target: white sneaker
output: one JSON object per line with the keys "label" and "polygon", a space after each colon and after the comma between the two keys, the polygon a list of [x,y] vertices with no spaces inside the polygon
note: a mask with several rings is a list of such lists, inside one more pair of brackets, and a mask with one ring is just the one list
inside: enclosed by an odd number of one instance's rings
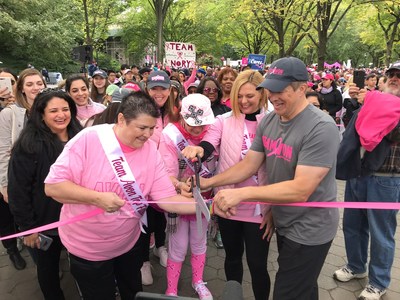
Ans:
{"label": "white sneaker", "polygon": [[142,284],[145,285],[152,285],[153,283],[153,279],[151,271],[152,266],[151,265],[149,261],[145,262],[144,262],[142,267],[141,270]]}
{"label": "white sneaker", "polygon": [[160,265],[164,267],[168,266],[167,265],[168,254],[167,250],[165,246],[162,246],[158,248],[154,248],[153,251],[154,255],[160,259]]}
{"label": "white sneaker", "polygon": [[192,286],[195,290],[198,295],[200,300],[213,300],[213,297],[209,290],[206,286],[206,283],[201,281],[197,283],[193,283]]}
{"label": "white sneaker", "polygon": [[334,279],[335,279],[342,282],[347,282],[353,279],[359,279],[364,278],[368,276],[368,274],[367,272],[355,274],[347,265],[340,269],[335,271],[333,275]]}
{"label": "white sneaker", "polygon": [[379,300],[386,292],[386,290],[385,289],[381,290],[369,284],[368,284],[361,293],[357,299],[360,300]]}

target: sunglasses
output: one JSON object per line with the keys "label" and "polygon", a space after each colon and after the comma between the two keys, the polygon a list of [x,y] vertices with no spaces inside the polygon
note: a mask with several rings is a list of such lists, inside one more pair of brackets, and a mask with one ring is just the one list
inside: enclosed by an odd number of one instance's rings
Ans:
{"label": "sunglasses", "polygon": [[387,73],[387,77],[391,79],[392,78],[397,77],[397,79],[400,79],[400,72],[389,72],[391,73]]}
{"label": "sunglasses", "polygon": [[203,89],[203,92],[208,94],[211,93],[216,93],[220,90],[217,88],[211,88],[207,87]]}

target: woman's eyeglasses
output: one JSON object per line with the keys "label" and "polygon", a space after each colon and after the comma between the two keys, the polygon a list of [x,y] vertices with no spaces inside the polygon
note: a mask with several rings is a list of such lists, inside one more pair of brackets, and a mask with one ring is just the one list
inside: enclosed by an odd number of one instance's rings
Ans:
{"label": "woman's eyeglasses", "polygon": [[397,77],[397,79],[400,79],[400,72],[390,72],[386,74],[388,75],[387,76],[388,78],[392,78]]}
{"label": "woman's eyeglasses", "polygon": [[217,88],[211,88],[207,87],[203,89],[203,92],[208,94],[211,93],[216,93],[220,90]]}

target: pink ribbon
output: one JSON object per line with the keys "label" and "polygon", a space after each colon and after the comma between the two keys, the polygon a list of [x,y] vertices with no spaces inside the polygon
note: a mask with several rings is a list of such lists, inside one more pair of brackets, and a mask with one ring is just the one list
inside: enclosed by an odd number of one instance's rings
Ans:
{"label": "pink ribbon", "polygon": [[[243,202],[241,203],[254,204],[266,204],[278,206],[306,207],[321,208],[338,208],[361,209],[389,209],[400,210],[400,203],[384,202],[313,202],[291,203],[275,203],[253,202]],[[0,238],[0,241],[12,238],[23,236],[56,228],[69,224],[77,222],[100,214],[105,211],[99,208],[76,216],[67,220],[54,222],[49,224],[45,225],[29,230],[19,233]],[[193,204],[193,202],[164,202],[162,203],[175,204]],[[157,203],[157,201],[148,201],[148,203]]]}

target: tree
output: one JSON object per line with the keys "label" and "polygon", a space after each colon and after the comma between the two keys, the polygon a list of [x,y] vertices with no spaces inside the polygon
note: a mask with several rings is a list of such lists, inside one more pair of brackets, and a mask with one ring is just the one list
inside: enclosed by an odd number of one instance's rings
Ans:
{"label": "tree", "polygon": [[[346,14],[355,3],[355,0],[350,0],[346,2],[342,0],[317,0],[316,3],[316,10],[314,19],[313,26],[317,32],[318,39],[314,39],[313,35],[309,34],[309,37],[318,50],[318,67],[321,71],[324,65],[325,57],[327,50],[327,45],[330,38],[334,33],[340,23]],[[341,7],[342,3],[344,5]]]}
{"label": "tree", "polygon": [[164,44],[163,41],[163,27],[165,18],[167,14],[169,8],[173,2],[173,0],[148,0],[155,14],[156,18],[156,22],[157,44],[157,58],[159,62],[162,62],[162,52]]}
{"label": "tree", "polygon": [[71,60],[71,50],[77,40],[80,36],[78,21],[81,17],[79,10],[70,2],[66,2],[58,3],[56,7],[51,0],[33,0],[31,1],[2,1],[0,4],[0,43],[2,46],[2,56],[7,56],[13,59],[23,62],[20,67],[26,67],[27,63],[31,63],[37,67],[45,67],[49,69],[55,69],[62,70]]}
{"label": "tree", "polygon": [[117,0],[74,0],[76,4],[82,10],[84,17],[84,23],[81,25],[84,30],[84,42],[88,45],[92,45],[97,50],[101,50],[102,45],[104,44],[104,40],[108,37],[109,27],[116,21],[115,18],[128,7],[128,2]]}
{"label": "tree", "polygon": [[299,44],[303,38],[307,35],[311,25],[308,18],[312,12],[314,6],[313,1],[295,0],[260,0],[262,1],[253,0],[254,7],[253,9],[253,13],[260,25],[268,34],[274,43],[278,44],[278,53],[279,57],[290,56]]}
{"label": "tree", "polygon": [[400,22],[400,5],[398,1],[381,1],[378,3],[373,3],[378,12],[377,17],[377,21],[381,30],[382,30],[386,46],[386,50],[385,61],[386,65],[388,66],[392,60],[392,54],[393,48],[395,43],[400,41],[400,30],[398,29]]}
{"label": "tree", "polygon": [[227,43],[234,45],[240,44],[242,49],[245,49],[245,52],[250,53],[265,53],[272,46],[273,42],[268,34],[254,17],[252,12],[253,6],[253,1],[241,1],[227,0],[224,5],[232,7],[227,11],[231,13],[223,19],[224,20],[218,28],[219,36],[221,38]]}

